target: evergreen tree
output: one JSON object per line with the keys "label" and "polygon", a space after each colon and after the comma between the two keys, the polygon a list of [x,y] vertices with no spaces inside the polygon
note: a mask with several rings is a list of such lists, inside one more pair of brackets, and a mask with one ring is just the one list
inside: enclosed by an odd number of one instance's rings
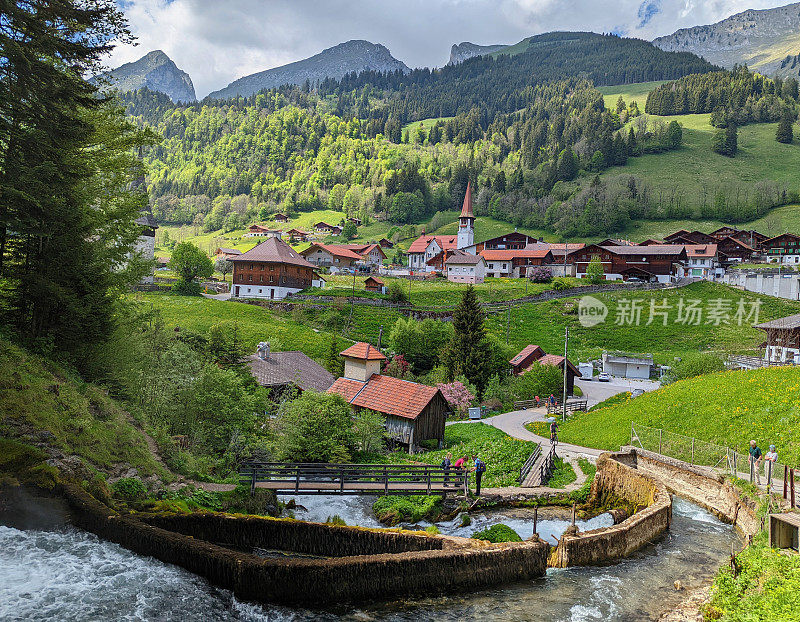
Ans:
{"label": "evergreen tree", "polygon": [[626,110],[626,105],[623,99],[622,95],[620,95],[617,101],[616,106],[616,111],[618,114]]}
{"label": "evergreen tree", "polygon": [[497,192],[504,193],[506,190],[506,177],[505,172],[501,170],[495,177],[492,185],[493,189]]}
{"label": "evergreen tree", "polygon": [[142,174],[131,149],[142,143],[141,136],[97,94],[97,88],[81,77],[99,71],[101,59],[109,52],[115,39],[129,40],[124,19],[114,0],[64,0],[57,2],[3,2],[0,23],[0,182],[0,309],[5,323],[28,341],[61,350],[79,364],[91,357],[93,347],[105,340],[112,330],[113,288],[132,273],[118,270],[131,250],[139,231],[133,221],[147,201],[140,184],[130,183]]}
{"label": "evergreen tree", "polygon": [[451,381],[458,375],[463,375],[477,388],[479,398],[481,397],[491,372],[489,350],[484,323],[485,315],[472,286],[468,286],[464,293],[460,302],[453,315],[453,325],[454,333],[445,358],[445,364]]}
{"label": "evergreen tree", "polygon": [[794,120],[792,114],[788,108],[785,108],[778,125],[776,133],[776,140],[781,143],[787,144],[791,144],[793,140],[793,122]]}
{"label": "evergreen tree", "polygon": [[738,148],[738,128],[733,122],[729,122],[728,126],[725,130],[725,135],[726,155],[733,158],[737,154]]}
{"label": "evergreen tree", "polygon": [[335,335],[332,335],[325,359],[325,367],[334,377],[338,378],[343,374],[344,366],[344,361],[340,354],[340,349],[338,341]]}
{"label": "evergreen tree", "polygon": [[558,158],[556,175],[558,180],[565,181],[573,180],[577,176],[578,170],[577,161],[574,153],[569,148],[561,151]]}

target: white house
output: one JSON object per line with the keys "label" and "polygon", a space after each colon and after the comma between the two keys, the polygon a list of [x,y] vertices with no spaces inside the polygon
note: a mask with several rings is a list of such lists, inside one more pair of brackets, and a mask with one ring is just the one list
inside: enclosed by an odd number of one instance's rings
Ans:
{"label": "white house", "polygon": [[695,244],[693,245],[684,245],[686,252],[687,258],[684,264],[679,270],[678,275],[691,278],[704,279],[712,279],[718,266],[718,253],[716,244]]}
{"label": "white house", "polygon": [[634,379],[649,379],[654,365],[653,357],[649,356],[635,356],[612,354],[605,351],[602,356],[602,366],[603,372],[611,374],[613,376]]}
{"label": "white house", "polygon": [[453,282],[475,284],[484,282],[486,271],[486,263],[483,257],[464,252],[457,249],[452,251],[445,263],[445,271],[447,279]]}

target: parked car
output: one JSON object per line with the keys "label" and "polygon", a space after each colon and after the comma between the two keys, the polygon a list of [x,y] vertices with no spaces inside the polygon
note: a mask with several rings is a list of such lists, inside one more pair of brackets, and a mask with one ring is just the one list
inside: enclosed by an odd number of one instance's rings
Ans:
{"label": "parked car", "polygon": [[636,388],[631,390],[631,397],[634,398],[643,395],[645,391],[640,388]]}
{"label": "parked car", "polygon": [[608,372],[603,372],[598,375],[598,381],[603,382],[608,382],[611,380],[611,376]]}

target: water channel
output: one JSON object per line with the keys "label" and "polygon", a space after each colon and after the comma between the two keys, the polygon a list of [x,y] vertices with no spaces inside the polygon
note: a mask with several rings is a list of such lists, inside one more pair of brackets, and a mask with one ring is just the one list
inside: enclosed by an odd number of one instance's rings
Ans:
{"label": "water channel", "polygon": [[[710,578],[740,541],[734,530],[697,506],[676,497],[671,530],[659,540],[625,560],[609,566],[548,571],[547,577],[475,593],[416,598],[315,611],[244,602],[183,569],[137,555],[66,524],[57,504],[23,516],[11,509],[0,513],[0,620],[169,620],[203,618],[205,622],[228,620],[260,621],[349,620],[521,620],[564,621],[649,620],[683,598],[672,586],[676,579],[691,588]],[[322,520],[337,513],[350,524],[377,525],[369,513],[369,500],[356,497],[297,497],[297,518]],[[509,524],[525,538],[533,528],[530,513],[510,510],[474,515],[472,526],[460,528],[460,521],[439,524],[440,530],[462,536],[497,522]],[[562,532],[568,521],[547,519],[539,522],[539,534]],[[611,520],[601,515],[582,528],[603,526]]]}

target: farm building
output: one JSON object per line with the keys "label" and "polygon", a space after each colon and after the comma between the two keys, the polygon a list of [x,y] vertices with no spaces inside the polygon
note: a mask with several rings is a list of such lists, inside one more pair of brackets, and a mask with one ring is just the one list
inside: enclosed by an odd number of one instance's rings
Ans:
{"label": "farm building", "polygon": [[375,347],[360,341],[341,353],[345,361],[344,376],[336,380],[327,392],[339,394],[356,409],[366,409],[381,413],[386,419],[386,428],[390,438],[407,447],[410,452],[414,451],[422,441],[433,439],[443,442],[445,423],[449,406],[438,388],[379,374],[386,357]]}
{"label": "farm building", "polygon": [[378,278],[372,276],[368,276],[364,282],[366,292],[367,291],[377,292],[382,293],[386,293],[386,287],[384,281]]}
{"label": "farm building", "polygon": [[[542,365],[553,365],[559,367],[563,373],[565,360],[563,356],[548,354],[538,345],[529,344],[514,357],[509,362],[513,375],[521,375],[528,371],[535,363]],[[574,382],[576,377],[580,377],[580,372],[567,358],[567,378],[566,385],[568,394],[574,393]]]}
{"label": "farm building", "polygon": [[647,355],[639,356],[633,356],[604,352],[602,356],[602,371],[613,376],[634,379],[649,379],[654,366],[654,362],[652,356]]}
{"label": "farm building", "polygon": [[302,391],[311,389],[320,392],[326,391],[334,382],[334,376],[324,368],[300,351],[270,352],[269,342],[260,342],[255,355],[248,356],[245,360],[253,376],[260,385],[280,392],[288,388],[296,388]]}

